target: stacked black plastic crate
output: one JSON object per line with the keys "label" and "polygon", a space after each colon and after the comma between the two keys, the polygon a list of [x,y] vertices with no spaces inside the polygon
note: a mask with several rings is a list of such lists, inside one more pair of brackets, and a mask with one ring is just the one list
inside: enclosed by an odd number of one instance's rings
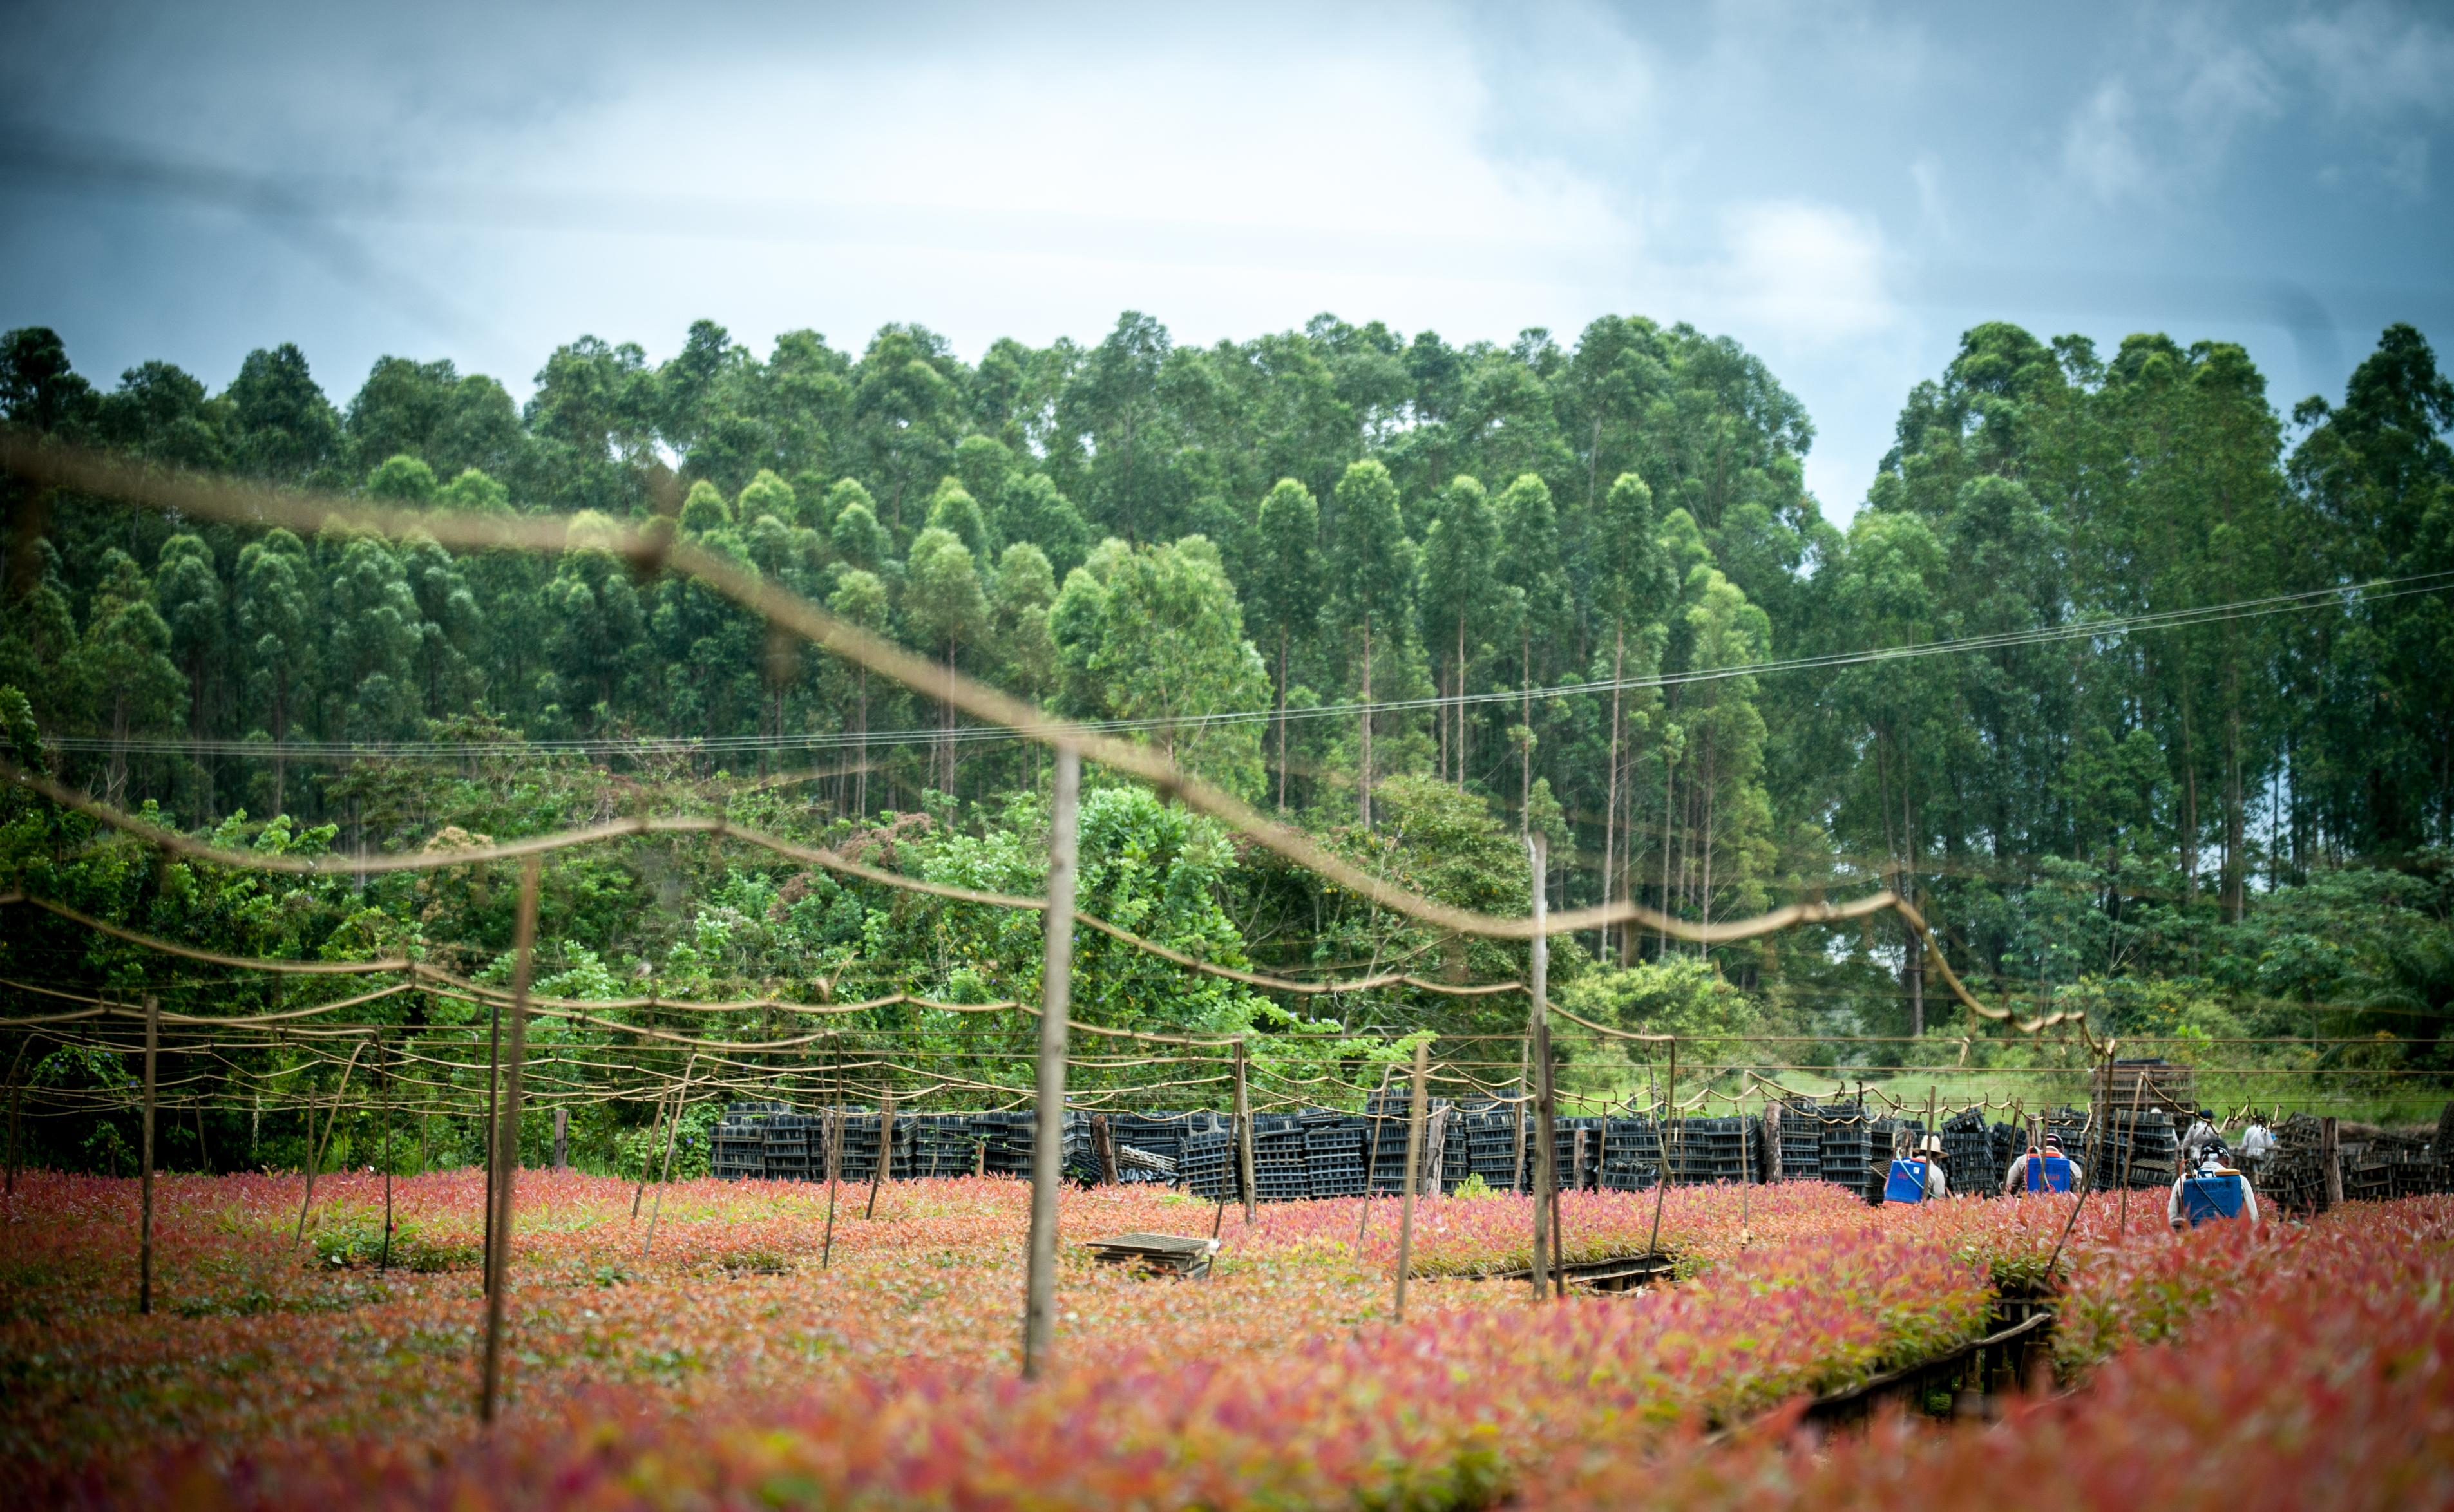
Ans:
{"label": "stacked black plastic crate", "polygon": [[762,1174],[767,1180],[806,1181],[823,1173],[823,1135],[815,1117],[792,1113],[769,1114],[763,1122]]}
{"label": "stacked black plastic crate", "polygon": [[1989,1127],[1990,1165],[1993,1175],[1992,1191],[1999,1191],[2014,1159],[2025,1152],[2026,1134],[2024,1128],[2008,1123],[1995,1124]]}
{"label": "stacked black plastic crate", "polygon": [[913,1173],[921,1178],[964,1176],[973,1173],[977,1158],[977,1143],[973,1136],[970,1114],[956,1113],[913,1115],[914,1136]]}
{"label": "stacked black plastic crate", "polygon": [[1188,1191],[1196,1197],[1216,1201],[1236,1200],[1242,1194],[1232,1135],[1222,1126],[1193,1133],[1182,1144],[1177,1168]]}
{"label": "stacked black plastic crate", "polygon": [[2097,1184],[2104,1186],[2124,1183],[2135,1188],[2169,1186],[2177,1177],[2178,1137],[2170,1116],[2161,1109],[2113,1109],[2107,1120],[2107,1136],[2102,1141],[2104,1170]]}
{"label": "stacked black plastic crate", "polygon": [[1486,1187],[1502,1191],[1510,1190],[1519,1180],[1516,1117],[1512,1105],[1499,1105],[1464,1114],[1467,1171],[1480,1178]]}
{"label": "stacked black plastic crate", "polygon": [[737,1104],[729,1105],[714,1130],[711,1153],[711,1174],[720,1180],[734,1180],[764,1177],[764,1120],[773,1113],[784,1111],[778,1104]]}
{"label": "stacked black plastic crate", "polygon": [[1643,1191],[1652,1189],[1659,1179],[1661,1149],[1657,1124],[1651,1118],[1638,1117],[1605,1120],[1599,1180],[1604,1190]]}
{"label": "stacked black plastic crate", "polygon": [[1255,1193],[1258,1201],[1273,1202],[1297,1200],[1310,1195],[1305,1164],[1304,1131],[1294,1114],[1259,1113],[1252,1116]]}
{"label": "stacked black plastic crate", "polygon": [[1994,1142],[1981,1109],[1970,1107],[1947,1120],[1941,1125],[1950,1191],[1960,1195],[1985,1195],[2000,1189],[2003,1166],[1994,1159]]}
{"label": "stacked black plastic crate", "polygon": [[1139,1151],[1173,1164],[1180,1160],[1182,1144],[1192,1119],[1201,1115],[1127,1114],[1113,1115],[1110,1122],[1111,1136],[1119,1150],[1119,1180],[1132,1184],[1170,1180],[1166,1173],[1135,1166],[1123,1154],[1127,1149]]}
{"label": "stacked black plastic crate", "polygon": [[[1861,1108],[1852,1103],[1832,1103],[1820,1106],[1820,1167],[1822,1180],[1862,1194],[1875,1155],[1871,1129]],[[1889,1156],[1887,1147],[1882,1154],[1887,1164]]]}
{"label": "stacked black plastic crate", "polygon": [[1783,1105],[1779,1123],[1779,1140],[1780,1150],[1780,1173],[1784,1180],[1822,1180],[1821,1156],[1823,1128],[1820,1113],[1811,1102]]}
{"label": "stacked black plastic crate", "polygon": [[1704,1184],[1744,1181],[1751,1175],[1746,1119],[1700,1117],[1678,1120],[1670,1130],[1672,1180],[1676,1184]]}
{"label": "stacked black plastic crate", "polygon": [[1309,1196],[1316,1198],[1359,1196],[1364,1192],[1367,1124],[1360,1117],[1339,1114],[1321,1115],[1306,1114],[1302,1121],[1303,1151]]}
{"label": "stacked black plastic crate", "polygon": [[1555,1174],[1560,1190],[1582,1190],[1594,1186],[1601,1164],[1606,1120],[1599,1117],[1559,1117],[1555,1126]]}
{"label": "stacked black plastic crate", "polygon": [[[879,1113],[855,1110],[843,1116],[839,1123],[843,1146],[838,1167],[841,1179],[852,1184],[870,1183],[876,1175],[881,1140]],[[885,1142],[890,1145],[886,1179],[908,1180],[912,1175],[912,1157],[915,1142],[913,1120],[908,1116],[896,1116]]]}

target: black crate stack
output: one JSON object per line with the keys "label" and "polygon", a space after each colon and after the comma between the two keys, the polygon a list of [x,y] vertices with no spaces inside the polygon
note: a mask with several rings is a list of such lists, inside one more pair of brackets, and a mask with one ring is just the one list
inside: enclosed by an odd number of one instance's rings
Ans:
{"label": "black crate stack", "polygon": [[1178,1169],[1190,1194],[1210,1201],[1239,1200],[1242,1192],[1233,1137],[1222,1127],[1192,1133],[1183,1143]]}
{"label": "black crate stack", "polygon": [[788,1113],[767,1115],[763,1122],[762,1174],[767,1180],[806,1181],[823,1177],[824,1142],[819,1121],[815,1116]]}
{"label": "black crate stack", "polygon": [[1824,1104],[1820,1110],[1820,1127],[1819,1163],[1822,1180],[1862,1193],[1876,1154],[1870,1125],[1860,1106],[1849,1103]]}
{"label": "black crate stack", "polygon": [[1368,1130],[1366,1121],[1357,1116],[1306,1114],[1300,1120],[1308,1196],[1318,1198],[1361,1196],[1366,1188],[1365,1164]]}
{"label": "black crate stack", "polygon": [[1129,1184],[1167,1181],[1166,1173],[1136,1167],[1125,1158],[1124,1152],[1130,1148],[1173,1164],[1180,1162],[1182,1145],[1196,1115],[1127,1114],[1112,1115],[1110,1122],[1110,1136],[1118,1148],[1119,1181]]}
{"label": "black crate stack", "polygon": [[1959,1195],[1981,1195],[2000,1188],[2003,1166],[1994,1157],[1995,1143],[1980,1109],[1968,1108],[1947,1120],[1941,1125],[1949,1190]]}
{"label": "black crate stack", "polygon": [[2099,1142],[2102,1171],[2091,1171],[2091,1180],[2102,1190],[2125,1183],[2132,1188],[2169,1187],[2177,1177],[2178,1137],[2171,1117],[2160,1107],[2138,1110],[2124,1107],[2112,1110],[2106,1121],[2105,1137]]}
{"label": "black crate stack", "polygon": [[1821,1121],[1813,1104],[1783,1104],[1779,1124],[1779,1138],[1780,1148],[1780,1172],[1784,1180],[1822,1180],[1821,1153],[1823,1130]]}
{"label": "black crate stack", "polygon": [[764,1120],[771,1114],[786,1111],[779,1104],[736,1104],[729,1105],[714,1130],[711,1156],[711,1174],[718,1179],[734,1180],[764,1177]]}
{"label": "black crate stack", "polygon": [[1030,1112],[1017,1110],[993,1110],[971,1113],[966,1121],[970,1137],[981,1147],[976,1159],[984,1173],[1029,1178],[1032,1171],[1034,1117]]}
{"label": "black crate stack", "polygon": [[912,1116],[914,1130],[913,1174],[922,1178],[965,1176],[973,1173],[977,1157],[977,1144],[973,1135],[968,1114],[922,1114]]}
{"label": "black crate stack", "polygon": [[1747,1180],[1752,1164],[1747,1145],[1748,1135],[1745,1118],[1701,1118],[1673,1120],[1668,1125],[1670,1173],[1673,1184],[1708,1184]]}
{"label": "black crate stack", "polygon": [[1661,1149],[1657,1124],[1651,1118],[1638,1117],[1605,1120],[1599,1178],[1603,1190],[1642,1191],[1651,1190],[1659,1179]]}
{"label": "black crate stack", "polygon": [[1484,1186],[1502,1191],[1510,1190],[1519,1181],[1516,1116],[1513,1107],[1504,1105],[1466,1113],[1463,1122],[1466,1143],[1466,1161],[1468,1173],[1480,1177]]}
{"label": "black crate stack", "polygon": [[[1556,1123],[1555,1164],[1559,1190],[1581,1190],[1597,1185],[1608,1121],[1600,1117],[1560,1117]],[[1583,1132],[1582,1164],[1579,1164],[1579,1132]]]}
{"label": "black crate stack", "polygon": [[1257,1199],[1269,1202],[1289,1201],[1310,1196],[1306,1171],[1304,1132],[1294,1115],[1265,1113],[1253,1115],[1254,1176]]}
{"label": "black crate stack", "polygon": [[[863,1184],[873,1181],[877,1170],[880,1142],[880,1114],[856,1110],[844,1115],[840,1121],[843,1147],[838,1167],[843,1181]],[[889,1180],[909,1180],[912,1174],[912,1156],[915,1141],[913,1122],[908,1116],[897,1115],[887,1138],[890,1148],[886,1176]]]}

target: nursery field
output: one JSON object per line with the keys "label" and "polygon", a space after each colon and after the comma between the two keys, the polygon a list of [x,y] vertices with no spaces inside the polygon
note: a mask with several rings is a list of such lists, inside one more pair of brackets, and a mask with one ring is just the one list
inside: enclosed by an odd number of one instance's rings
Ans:
{"label": "nursery field", "polygon": [[[632,1186],[574,1173],[524,1173],[510,1275],[507,1412],[492,1431],[475,1424],[483,1178],[473,1172],[397,1181],[392,1266],[381,1270],[381,1178],[321,1178],[302,1239],[296,1178],[167,1176],[156,1184],[155,1314],[135,1315],[136,1183],[26,1173],[0,1218],[0,1474],[12,1504],[212,1507],[771,1506],[1113,1507],[1798,1505],[2182,1506],[2454,1505],[2454,1199],[2348,1205],[2312,1224],[2167,1234],[2160,1204],[2060,1200],[1872,1209],[1825,1184],[1671,1188],[1659,1223],[1679,1279],[1642,1291],[1534,1303],[1528,1283],[1495,1278],[1530,1261],[1528,1199],[1435,1198],[1418,1206],[1406,1318],[1392,1317],[1398,1204],[1328,1201],[1264,1205],[1255,1220],[1152,1187],[1065,1192],[1056,1364],[1036,1383],[1017,1380],[1027,1186],[996,1178],[897,1184],[847,1191],[829,1238],[824,1187],[701,1182],[674,1184],[634,1221]],[[1982,1422],[1891,1422],[1833,1441],[1799,1427],[1798,1404],[1985,1333],[2000,1293],[2037,1294],[2064,1229],[2053,1375]],[[1137,1229],[1206,1236],[1217,1220],[1222,1251],[1206,1281],[1145,1280],[1092,1263],[1081,1242]],[[1569,1261],[1644,1252],[1655,1222],[1653,1194],[1567,1193],[1560,1208]]]}

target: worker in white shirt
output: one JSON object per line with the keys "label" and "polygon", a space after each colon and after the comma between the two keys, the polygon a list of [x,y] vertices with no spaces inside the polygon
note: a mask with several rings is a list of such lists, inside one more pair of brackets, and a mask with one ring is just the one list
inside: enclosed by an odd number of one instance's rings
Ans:
{"label": "worker in white shirt", "polygon": [[2211,1109],[2200,1108],[2181,1140],[2183,1169],[2193,1169],[2200,1162],[2203,1151],[2211,1144],[2222,1143],[2221,1136],[2215,1125],[2215,1115]]}
{"label": "worker in white shirt", "polygon": [[1916,1204],[1949,1197],[1947,1176],[1943,1162],[1943,1146],[1939,1135],[1929,1134],[1923,1137],[1915,1153],[1900,1156],[1893,1161],[1885,1187],[1885,1204]]}
{"label": "worker in white shirt", "polygon": [[2063,1154],[2057,1135],[2048,1133],[2043,1136],[2042,1150],[2032,1150],[2012,1164],[2006,1174],[2003,1190],[2006,1195],[2025,1195],[2041,1193],[2066,1193],[2080,1188],[2083,1182],[2083,1166]]}
{"label": "worker in white shirt", "polygon": [[2168,1204],[2168,1224],[2177,1230],[2221,1220],[2245,1219],[2253,1227],[2261,1222],[2255,1192],[2248,1179],[2229,1164],[2229,1153],[2220,1141],[2206,1147],[2198,1170],[2185,1170],[2174,1183]]}
{"label": "worker in white shirt", "polygon": [[2243,1138],[2241,1153],[2243,1161],[2253,1173],[2262,1167],[2276,1146],[2276,1140],[2263,1120],[2253,1117]]}

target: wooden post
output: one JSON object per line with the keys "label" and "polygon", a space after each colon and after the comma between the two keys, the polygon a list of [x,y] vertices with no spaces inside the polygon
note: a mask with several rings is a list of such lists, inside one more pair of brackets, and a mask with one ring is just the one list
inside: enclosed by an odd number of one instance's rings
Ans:
{"label": "wooden post", "polygon": [[644,1196],[644,1190],[654,1163],[658,1142],[664,1124],[667,1095],[660,1091],[655,1103],[655,1109],[652,1119],[650,1141],[642,1152],[641,1170],[634,1191],[632,1222],[635,1224]]}
{"label": "wooden post", "polygon": [[1674,1036],[1671,1040],[1660,1124],[1656,1132],[1660,1172],[1657,1182],[1657,1205],[1646,1253],[1650,1255],[1658,1253],[1658,1240],[1666,1191],[1671,1177],[1669,1130],[1676,1105],[1677,1042]]}
{"label": "wooden post", "polygon": [[362,1040],[353,1049],[335,1093],[332,1110],[328,1117],[323,1139],[319,1142],[314,1139],[312,1105],[308,1110],[307,1119],[311,1144],[307,1161],[306,1186],[296,1230],[293,1235],[293,1249],[303,1241],[304,1226],[310,1208],[317,1173],[329,1144],[356,1059],[366,1045]]}
{"label": "wooden post", "polygon": [[22,1082],[19,1075],[26,1049],[31,1043],[31,1034],[21,1036],[18,1052],[13,1059],[10,1080],[10,1090],[9,1144],[6,1193],[12,1198],[20,1162],[20,1104],[22,1093]]}
{"label": "wooden post", "polygon": [[660,1214],[663,1189],[671,1182],[671,1167],[679,1121],[687,1107],[687,1097],[697,1051],[694,1051],[686,1062],[685,1076],[677,1092],[673,1115],[666,1124],[666,1135],[657,1202],[651,1207],[649,1226],[643,1243],[642,1260],[648,1259]]}
{"label": "wooden post", "polygon": [[154,1134],[157,1085],[158,999],[149,994],[145,999],[144,1099],[141,1127],[141,1189],[139,1315],[151,1315],[152,1295]]}
{"label": "wooden post", "polygon": [[379,1272],[388,1271],[390,1251],[394,1228],[392,1187],[392,1079],[385,1070],[382,1041],[379,1031],[374,1039],[377,1051],[376,1073],[382,1077],[383,1115],[383,1163],[385,1221],[378,1263]]}
{"label": "wooden post", "polygon": [[1411,1257],[1411,1243],[1418,1173],[1421,1156],[1426,1108],[1427,1072],[1427,1045],[1418,1042],[1415,1052],[1410,1106],[1406,1166],[1401,1187],[1400,1234],[1395,1285],[1394,1312],[1397,1321],[1403,1322]]}
{"label": "wooden post", "polygon": [[891,1085],[882,1085],[880,1099],[880,1122],[877,1149],[871,1186],[864,1214],[865,1222],[874,1219],[875,1202],[891,1164],[894,1115],[894,1095]]}
{"label": "wooden post", "polygon": [[2134,1080],[2133,1120],[2122,1144],[2122,1158],[2119,1177],[2121,1188],[2120,1208],[2116,1240],[2117,1245],[2126,1239],[2127,1211],[2131,1158],[2137,1144],[2139,1117],[2147,1079],[2142,1066]]}
{"label": "wooden post", "polygon": [[1765,1177],[1768,1184],[1779,1184],[1784,1180],[1781,1143],[1780,1119],[1781,1108],[1778,1101],[1768,1097],[1762,1122],[1766,1156]]}
{"label": "wooden post", "polygon": [[1036,1097],[1023,1339],[1022,1375],[1036,1380],[1053,1362],[1058,1210],[1063,1161],[1063,1133],[1076,874],[1080,755],[1074,747],[1056,749],[1053,780],[1048,893],[1044,912],[1042,1003],[1036,1069]]}
{"label": "wooden post", "polygon": [[1385,1064],[1378,1096],[1368,1104],[1373,1107],[1371,1139],[1368,1145],[1357,1244],[1359,1252],[1368,1233],[1368,1226],[1375,1196],[1373,1185],[1378,1145],[1385,1118],[1385,1098],[1394,1064]]}
{"label": "wooden post", "polygon": [[552,1160],[553,1168],[559,1171],[568,1168],[569,1109],[567,1105],[557,1105],[553,1111]]}
{"label": "wooden post", "polygon": [[1549,1283],[1548,1270],[1556,1244],[1552,1234],[1557,1184],[1555,1095],[1547,1021],[1547,953],[1546,836],[1531,832],[1527,837],[1531,906],[1535,931],[1529,945],[1529,1028],[1527,1038],[1535,1085],[1532,1191],[1534,1196],[1532,1284],[1535,1300],[1540,1301]]}
{"label": "wooden post", "polygon": [[2321,1118],[2320,1151],[2324,1201],[2328,1210],[2341,1205],[2343,1200],[2338,1120],[2333,1115]]}
{"label": "wooden post", "polygon": [[499,1127],[499,1110],[501,1006],[499,1001],[490,1002],[489,1072],[483,1137],[485,1160],[484,1217],[481,1275],[483,1287],[491,1294],[493,1283],[494,1222],[497,1204],[497,1152],[495,1147]]}
{"label": "wooden post", "polygon": [[1096,1114],[1092,1117],[1092,1132],[1095,1154],[1098,1162],[1103,1184],[1117,1184],[1121,1177],[1111,1125],[1107,1114]]}
{"label": "wooden post", "polygon": [[480,1421],[491,1425],[497,1417],[501,1383],[502,1344],[508,1274],[508,1255],[513,1237],[525,1029],[541,877],[540,858],[530,857],[523,866],[515,925],[510,1062],[501,1093],[501,1115],[494,1139],[497,1174],[493,1223],[480,1405]]}
{"label": "wooden post", "polygon": [[832,1237],[835,1225],[841,1164],[841,1148],[845,1120],[840,1106],[831,1106],[826,1113],[821,1126],[825,1139],[825,1158],[828,1184],[828,1209],[822,1251],[822,1269],[831,1268]]}
{"label": "wooden post", "polygon": [[1250,1105],[1246,1043],[1239,1035],[1233,1044],[1234,1108],[1234,1129],[1237,1176],[1243,1202],[1245,1222],[1249,1227],[1255,1220],[1257,1197],[1252,1113]]}
{"label": "wooden post", "polygon": [[1520,1073],[1517,1084],[1517,1101],[1513,1112],[1512,1191],[1527,1190],[1526,1140],[1533,1099],[1530,1088],[1531,1035],[1520,1038]]}

